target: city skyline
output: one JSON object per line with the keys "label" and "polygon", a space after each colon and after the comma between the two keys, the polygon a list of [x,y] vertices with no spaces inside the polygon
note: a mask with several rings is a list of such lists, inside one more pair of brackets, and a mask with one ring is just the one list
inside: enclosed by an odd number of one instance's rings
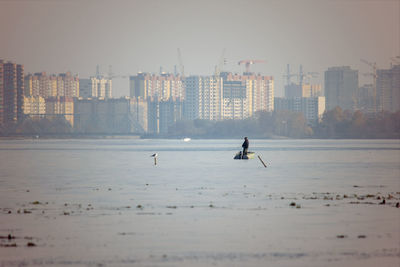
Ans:
{"label": "city skyline", "polygon": [[[102,73],[106,74],[111,64],[116,75],[135,75],[138,71],[158,73],[161,66],[164,71],[173,73],[175,64],[179,69],[178,48],[180,48],[185,74],[211,75],[218,64],[224,49],[227,63],[222,69],[242,74],[244,67],[237,64],[241,59],[261,59],[267,62],[250,66],[253,72],[274,76],[276,96],[282,96],[285,82],[283,77],[287,64],[291,64],[293,72],[297,72],[301,63],[306,71],[320,72],[315,82],[323,83],[323,73],[329,66],[348,66],[360,72],[360,85],[371,82],[371,77],[363,77],[362,73],[370,72],[370,67],[360,61],[361,57],[377,64],[379,68],[389,68],[390,58],[400,55],[400,1],[220,1],[214,2],[206,1],[201,4],[191,1],[150,1],[145,3],[136,1],[42,1],[2,1],[0,3],[0,33],[5,41],[0,44],[1,58],[25,64],[25,73],[45,72],[50,73],[64,73],[68,71],[79,74],[80,79],[95,75],[96,65],[100,65]],[[129,95],[129,79],[113,79],[113,93],[115,97]]]}

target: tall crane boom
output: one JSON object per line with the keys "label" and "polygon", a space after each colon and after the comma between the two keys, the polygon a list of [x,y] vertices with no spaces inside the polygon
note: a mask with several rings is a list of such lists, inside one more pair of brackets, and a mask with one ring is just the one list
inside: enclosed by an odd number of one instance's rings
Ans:
{"label": "tall crane boom", "polygon": [[178,57],[179,65],[181,74],[184,78],[184,66],[182,62],[182,60],[180,48],[177,49]]}
{"label": "tall crane boom", "polygon": [[266,63],[266,61],[262,60],[242,60],[238,62],[238,65],[242,65],[245,64],[246,69],[246,73],[249,73],[250,71],[250,65],[257,63]]}

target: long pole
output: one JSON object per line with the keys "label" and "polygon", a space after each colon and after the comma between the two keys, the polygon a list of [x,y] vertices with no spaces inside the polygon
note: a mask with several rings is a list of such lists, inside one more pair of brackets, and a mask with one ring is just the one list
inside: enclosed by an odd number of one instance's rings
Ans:
{"label": "long pole", "polygon": [[267,167],[267,166],[258,154],[258,157],[261,162],[264,166],[266,169]]}

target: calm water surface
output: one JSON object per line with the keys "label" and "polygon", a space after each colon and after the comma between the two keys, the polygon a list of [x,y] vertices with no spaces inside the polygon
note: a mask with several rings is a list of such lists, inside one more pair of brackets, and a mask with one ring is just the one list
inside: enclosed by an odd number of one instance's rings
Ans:
{"label": "calm water surface", "polygon": [[[267,266],[337,266],[400,266],[400,209],[395,207],[400,197],[400,140],[250,140],[250,150],[261,156],[268,166],[264,167],[258,159],[233,161],[234,154],[241,149],[242,140],[143,140],[2,140],[0,144],[0,237],[0,265],[9,266],[20,265],[135,266]],[[157,166],[151,157],[152,153],[158,153]],[[28,242],[35,243],[35,247],[27,247]],[[4,238],[10,234],[16,239]]]}

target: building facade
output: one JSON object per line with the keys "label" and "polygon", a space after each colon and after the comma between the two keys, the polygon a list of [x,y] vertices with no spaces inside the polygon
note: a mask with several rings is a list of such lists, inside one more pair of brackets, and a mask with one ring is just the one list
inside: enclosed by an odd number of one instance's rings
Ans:
{"label": "building facade", "polygon": [[112,98],[112,80],[101,77],[91,77],[88,79],[80,79],[79,87],[80,89],[80,97],[85,98],[106,98],[104,99]]}
{"label": "building facade", "polygon": [[395,65],[388,69],[378,69],[377,72],[376,88],[377,92],[376,99],[377,107],[377,111],[386,111],[395,112],[400,110],[400,65]]}
{"label": "building facade", "polygon": [[71,97],[58,96],[56,97],[49,97],[45,99],[45,106],[46,116],[63,116],[70,124],[72,128],[74,125],[74,99]]}
{"label": "building facade", "polygon": [[144,133],[148,131],[147,116],[147,102],[140,99],[125,97],[126,98],[112,99],[85,99],[81,98],[75,99],[74,121],[74,131],[77,133],[92,134],[117,134]]}
{"label": "building facade", "polygon": [[24,69],[23,65],[17,64],[10,62],[5,62],[0,59],[0,124],[15,123],[23,118],[23,110],[24,78]]}
{"label": "building facade", "polygon": [[221,120],[223,117],[222,113],[223,111],[223,81],[222,77],[208,76],[190,76],[185,79],[185,83],[186,95],[184,107],[185,114],[185,118],[191,120],[197,119],[214,120]]}
{"label": "building facade", "polygon": [[357,101],[358,79],[358,70],[353,70],[347,66],[341,67],[330,67],[325,73],[325,85],[326,109],[331,110],[338,106],[345,110],[355,110],[357,107]]}
{"label": "building facade", "polygon": [[171,98],[166,101],[159,101],[158,99],[154,99],[148,98],[148,132],[155,134],[168,134],[170,125],[171,126],[178,121],[183,119],[183,101],[179,99],[174,100]]}
{"label": "building facade", "polygon": [[230,119],[244,119],[252,116],[258,111],[272,111],[274,108],[274,86],[273,77],[267,76],[255,75],[251,73],[247,75],[241,75],[224,72],[220,77],[210,76],[188,76],[185,81],[186,95],[184,109],[185,118],[190,120],[197,119],[215,120]]}
{"label": "building facade", "polygon": [[246,91],[246,101],[243,103],[247,106],[243,109],[248,113],[244,118],[253,116],[258,111],[273,111],[274,107],[274,81],[272,76],[263,76],[259,74],[257,75],[250,73],[246,75],[241,75],[229,73],[223,73],[224,81],[241,81],[245,85]]}
{"label": "building facade", "polygon": [[374,90],[373,84],[367,84],[362,86],[361,86],[358,91],[358,99],[357,101],[358,105],[358,109],[364,113],[368,114],[369,113],[373,113],[375,112],[374,107],[374,102],[373,98]]}
{"label": "building facade", "polygon": [[325,111],[325,97],[318,96],[320,97],[309,97],[305,98],[303,97],[281,98],[275,98],[275,110],[277,111],[284,110],[301,113],[304,115],[309,124],[314,125],[320,121]]}
{"label": "building facade", "polygon": [[315,84],[305,83],[300,86],[299,84],[293,83],[288,84],[290,85],[285,85],[285,97],[287,98],[300,97],[313,97],[322,96],[322,88],[321,84]]}
{"label": "building facade", "polygon": [[42,73],[29,74],[25,76],[24,81],[24,94],[27,96],[40,96],[45,98],[62,96],[65,97],[79,97],[79,80],[78,76],[74,76],[69,72],[57,75],[48,75],[44,72],[40,72]]}
{"label": "building facade", "polygon": [[23,110],[23,114],[26,116],[34,117],[36,118],[40,117],[44,117],[46,113],[46,105],[45,100],[43,97],[37,96],[24,96]]}
{"label": "building facade", "polygon": [[146,73],[139,73],[134,76],[130,76],[130,97],[140,97],[141,99],[145,99],[148,97],[156,98],[162,101],[168,101],[170,98],[175,99],[185,99],[185,94],[184,83],[181,76],[167,73],[163,73],[159,75],[152,74]]}

